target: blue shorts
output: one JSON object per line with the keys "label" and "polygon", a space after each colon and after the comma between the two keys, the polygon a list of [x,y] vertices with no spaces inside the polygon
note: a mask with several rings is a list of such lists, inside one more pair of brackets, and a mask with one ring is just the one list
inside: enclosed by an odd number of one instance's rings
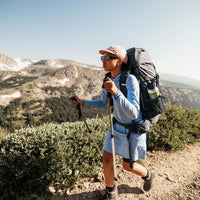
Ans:
{"label": "blue shorts", "polygon": [[[127,138],[128,130],[123,127],[121,127],[121,131],[118,126],[117,128],[114,124],[113,128],[114,134],[115,135],[114,139],[115,151],[115,155],[117,155],[127,159],[129,159],[129,142],[131,143],[131,152],[132,160],[135,161],[139,159],[145,159],[146,157],[146,134],[141,134],[131,133],[131,135],[129,141],[128,140]],[[104,146],[104,150],[110,153],[112,153],[111,134],[111,128],[109,127],[105,141]]]}

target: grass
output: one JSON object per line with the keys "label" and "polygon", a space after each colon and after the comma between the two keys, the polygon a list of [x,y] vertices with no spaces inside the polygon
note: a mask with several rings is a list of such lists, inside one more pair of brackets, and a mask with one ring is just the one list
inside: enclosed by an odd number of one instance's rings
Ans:
{"label": "grass", "polygon": [[0,141],[5,138],[8,134],[8,133],[0,128]]}
{"label": "grass", "polygon": [[179,199],[177,200],[187,200],[183,197],[179,196]]}

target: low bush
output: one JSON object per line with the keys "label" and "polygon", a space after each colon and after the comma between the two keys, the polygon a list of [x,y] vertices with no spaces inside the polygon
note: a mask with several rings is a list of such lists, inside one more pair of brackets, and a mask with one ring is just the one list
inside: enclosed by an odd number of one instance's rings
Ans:
{"label": "low bush", "polygon": [[200,139],[200,110],[194,110],[184,109],[180,106],[172,105],[169,103],[165,105],[165,110],[157,124],[156,124],[152,127],[150,132],[149,135],[150,138],[148,146],[149,150],[176,150],[183,149],[186,143],[192,143]]}
{"label": "low bush", "polygon": [[[68,123],[57,125],[48,125],[34,128],[30,128],[19,130],[9,136],[0,142],[0,188],[1,200],[6,199],[16,199],[21,196],[25,196],[31,193],[35,193],[39,194],[45,190],[47,186],[51,184],[57,189],[65,189],[77,182],[81,177],[93,177],[97,175],[98,171],[98,166],[101,166],[101,158],[93,142],[87,133],[88,131],[82,122],[78,122],[76,123]],[[101,150],[102,148],[108,124],[105,119],[104,121],[97,119],[95,120],[91,120],[88,124],[93,130],[96,140],[100,147]]]}

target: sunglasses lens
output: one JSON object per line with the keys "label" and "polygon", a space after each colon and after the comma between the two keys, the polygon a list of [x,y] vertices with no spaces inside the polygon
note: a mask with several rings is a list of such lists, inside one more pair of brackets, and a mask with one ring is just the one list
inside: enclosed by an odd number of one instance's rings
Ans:
{"label": "sunglasses lens", "polygon": [[105,56],[101,56],[101,61],[104,61],[105,60]]}
{"label": "sunglasses lens", "polygon": [[105,55],[107,56],[101,56],[101,60],[104,61],[110,60],[109,59],[109,55]]}
{"label": "sunglasses lens", "polygon": [[118,57],[116,57],[109,55],[105,55],[107,56],[101,56],[101,61],[107,61],[111,59],[118,59]]}

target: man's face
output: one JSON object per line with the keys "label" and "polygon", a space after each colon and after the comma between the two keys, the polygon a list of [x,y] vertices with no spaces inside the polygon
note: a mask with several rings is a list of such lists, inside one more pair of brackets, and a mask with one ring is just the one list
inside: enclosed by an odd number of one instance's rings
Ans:
{"label": "man's face", "polygon": [[116,68],[118,61],[119,63],[119,58],[118,58],[114,55],[107,53],[105,54],[104,55],[105,58],[102,60],[104,70],[107,71],[111,71]]}

